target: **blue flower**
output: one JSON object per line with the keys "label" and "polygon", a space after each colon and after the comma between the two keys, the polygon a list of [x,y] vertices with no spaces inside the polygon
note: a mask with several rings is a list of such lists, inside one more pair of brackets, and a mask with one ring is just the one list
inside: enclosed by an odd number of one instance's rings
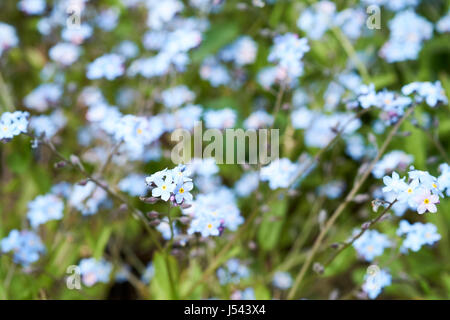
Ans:
{"label": "blue flower", "polygon": [[106,191],[101,188],[91,181],[88,181],[85,185],[81,185],[77,184],[73,188],[69,198],[69,204],[74,207],[82,213],[82,215],[92,215],[98,212],[101,206],[106,203],[107,199],[107,195]]}
{"label": "blue flower", "polygon": [[441,235],[437,232],[437,228],[434,224],[428,223],[424,224],[419,222],[412,224],[405,220],[401,220],[399,226],[397,230],[397,235],[402,236],[406,236],[405,240],[404,240],[400,249],[404,254],[410,250],[416,252],[420,250],[423,245],[432,245],[441,239]]}
{"label": "blue flower", "polygon": [[219,54],[222,60],[229,62],[232,61],[236,66],[241,67],[245,65],[253,63],[255,61],[258,47],[256,43],[251,37],[247,36],[241,36],[230,45],[224,48]]}
{"label": "blue flower", "polygon": [[145,284],[149,284],[154,275],[155,271],[152,262],[149,262],[145,269],[143,274],[141,276],[141,281]]}
{"label": "blue flower", "polygon": [[4,52],[10,48],[18,46],[19,40],[17,36],[15,28],[5,23],[1,22],[0,23],[0,57],[2,56],[3,52]]}
{"label": "blue flower", "polygon": [[21,0],[17,5],[19,9],[29,15],[38,15],[43,14],[46,8],[46,1],[44,0]]}
{"label": "blue flower", "polygon": [[132,196],[138,196],[145,195],[147,189],[146,185],[144,181],[145,177],[144,175],[134,173],[129,175],[120,181],[119,180],[118,186],[121,191],[129,193]]}
{"label": "blue flower", "polygon": [[93,33],[93,30],[91,26],[85,23],[82,23],[81,25],[75,28],[67,27],[62,30],[61,35],[62,39],[64,40],[72,43],[78,45],[82,44],[85,40],[91,37]]}
{"label": "blue flower", "polygon": [[407,189],[408,185],[405,182],[405,177],[404,177],[400,179],[399,175],[395,171],[392,173],[392,177],[387,176],[383,177],[383,181],[386,186],[383,188],[383,192],[388,193],[386,192],[391,192],[391,191],[398,194]]}
{"label": "blue flower", "polygon": [[287,272],[281,272],[279,271],[274,274],[272,282],[274,286],[280,289],[285,290],[291,287],[293,283],[293,280],[291,275]]}
{"label": "blue flower", "polygon": [[301,60],[306,52],[310,50],[308,43],[306,38],[301,38],[299,39],[297,35],[292,33],[287,33],[283,35],[279,35],[274,38],[274,44],[272,47],[268,57],[268,61],[276,63],[286,75],[281,77],[281,80],[289,81],[298,77],[303,74],[303,63]]}
{"label": "blue flower", "polygon": [[370,299],[375,299],[381,292],[384,287],[391,285],[392,281],[391,275],[385,270],[377,270],[377,271],[365,275],[365,281],[362,287],[363,291],[367,294]]}
{"label": "blue flower", "polygon": [[16,112],[6,112],[0,115],[0,140],[5,139],[10,139],[17,135],[21,133],[27,133],[28,121],[29,112],[14,111]]}
{"label": "blue flower", "polygon": [[302,30],[312,39],[317,40],[321,38],[331,25],[332,23],[336,8],[336,6],[333,2],[329,1],[319,1],[312,6],[303,11],[299,17],[297,21],[297,26]]}
{"label": "blue flower", "polygon": [[413,82],[409,84],[402,87],[402,94],[409,95],[415,93],[416,95],[416,101],[420,102],[425,101],[429,106],[434,107],[438,105],[439,103],[446,104],[449,102],[445,94],[445,92],[439,80],[434,83],[430,82]]}
{"label": "blue flower", "polygon": [[450,32],[450,11],[448,11],[446,15],[441,18],[436,24],[436,30],[440,33],[446,33]]}
{"label": "blue flower", "polygon": [[51,194],[43,195],[37,197],[32,201],[28,202],[28,211],[27,216],[30,221],[30,223],[33,228],[37,228],[38,226],[47,222],[51,220],[58,220],[62,219],[63,215],[64,205],[63,201],[55,195]]}
{"label": "blue flower", "polygon": [[91,63],[87,67],[87,78],[92,80],[96,79],[105,78],[108,80],[113,80],[118,77],[124,74],[125,69],[124,64],[124,58],[117,54],[112,53],[110,54],[106,54],[98,58]]}
{"label": "blue flower", "polygon": [[296,163],[292,163],[288,158],[284,158],[280,159],[273,160],[269,165],[261,168],[260,175],[261,181],[269,181],[269,187],[273,190],[280,188],[285,188],[289,186],[293,178],[300,172],[300,166]]}
{"label": "blue flower", "polygon": [[72,64],[77,61],[81,53],[81,49],[76,45],[69,43],[59,43],[52,47],[49,51],[49,55],[51,59],[59,63],[64,66],[68,66]]}
{"label": "blue flower", "polygon": [[8,252],[12,252],[13,256],[14,262],[20,264],[25,267],[27,267],[38,260],[41,254],[45,253],[45,247],[37,234],[31,231],[26,230],[20,231],[16,230],[12,230],[9,235],[5,238],[1,240],[0,245],[1,251],[5,253]]}
{"label": "blue flower", "polygon": [[161,197],[161,199],[165,201],[169,200],[170,197],[172,193],[175,189],[177,185],[173,182],[173,178],[171,174],[167,173],[165,176],[165,179],[161,178],[157,178],[154,182],[156,186],[152,190],[152,196],[155,197]]}
{"label": "blue flower", "polygon": [[98,26],[102,29],[106,31],[111,31],[117,26],[120,12],[117,8],[108,8],[110,9],[103,10],[97,15],[95,20]]}
{"label": "blue flower", "polygon": [[223,267],[218,268],[217,272],[217,276],[221,285],[225,285],[230,283],[234,284],[238,284],[242,279],[246,279],[250,276],[250,272],[247,266],[242,264],[238,259],[234,258],[228,260]]}
{"label": "blue flower", "polygon": [[41,84],[25,97],[24,103],[27,108],[42,112],[47,110],[48,108],[56,105],[61,97],[63,92],[61,86],[57,84],[51,83],[47,83],[45,84]]}
{"label": "blue flower", "polygon": [[191,204],[191,208],[183,209],[183,214],[190,216],[192,220],[188,229],[188,234],[200,233],[204,237],[211,235],[218,236],[225,227],[233,231],[237,230],[238,226],[242,224],[244,220],[240,213],[240,211],[236,204],[236,200],[233,193],[229,190],[223,187],[205,194],[199,194]]}
{"label": "blue flower", "polygon": [[389,63],[407,60],[416,60],[422,47],[423,41],[431,38],[433,31],[433,25],[425,19],[417,14],[412,10],[406,10],[397,14],[389,23],[389,28],[391,32],[389,40],[385,43],[380,52],[380,55]]}
{"label": "blue flower", "polygon": [[[375,230],[366,230],[358,239],[354,241],[353,246],[358,253],[364,260],[369,261],[373,261],[374,258],[383,254],[385,248],[391,247],[391,243],[386,235],[382,234]],[[354,234],[358,234],[360,231],[355,229]]]}
{"label": "blue flower", "polygon": [[82,259],[79,264],[80,272],[82,279],[84,285],[90,287],[97,283],[108,283],[110,279],[110,274],[112,270],[112,266],[111,263],[103,259],[98,260],[94,258],[88,258],[86,259]]}
{"label": "blue flower", "polygon": [[183,182],[177,185],[177,186],[174,192],[176,201],[179,204],[183,202],[185,200],[188,202],[192,201],[193,197],[191,193],[190,192],[193,188],[193,183],[189,181],[185,182]]}
{"label": "blue flower", "polygon": [[195,98],[195,93],[188,89],[187,86],[183,85],[167,89],[162,92],[162,101],[164,105],[168,108],[177,108],[188,102],[192,102]]}

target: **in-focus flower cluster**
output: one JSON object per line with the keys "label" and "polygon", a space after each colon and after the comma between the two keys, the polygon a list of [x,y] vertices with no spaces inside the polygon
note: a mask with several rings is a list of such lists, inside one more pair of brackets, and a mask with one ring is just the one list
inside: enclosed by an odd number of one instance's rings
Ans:
{"label": "in-focus flower cluster", "polygon": [[193,196],[190,192],[193,188],[193,183],[186,166],[182,165],[179,165],[172,169],[166,169],[157,172],[148,177],[144,178],[147,184],[151,189],[152,196],[156,198],[161,198],[161,200],[166,201],[170,200],[173,204],[180,205],[185,202],[189,202],[193,200]]}
{"label": "in-focus flower cluster", "polygon": [[433,176],[426,171],[415,170],[411,170],[408,174],[410,178],[408,182],[405,182],[405,177],[401,178],[395,170],[392,174],[392,177],[386,176],[383,179],[385,186],[382,190],[384,194],[389,194],[392,198],[400,203],[408,204],[411,209],[417,211],[420,215],[426,212],[437,213],[437,205],[440,201],[439,197],[444,197],[444,196],[439,187],[437,178]]}

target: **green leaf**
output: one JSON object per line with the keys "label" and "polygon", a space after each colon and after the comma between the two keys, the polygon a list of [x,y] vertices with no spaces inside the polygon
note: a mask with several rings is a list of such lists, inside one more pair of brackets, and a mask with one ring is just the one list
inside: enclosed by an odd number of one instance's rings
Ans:
{"label": "green leaf", "polygon": [[269,251],[275,247],[279,241],[284,221],[284,217],[286,212],[287,206],[287,201],[288,200],[284,199],[274,201],[269,205],[270,209],[264,216],[260,227],[258,233],[258,241],[262,249]]}
{"label": "green leaf", "polygon": [[103,228],[95,246],[93,257],[94,255],[94,258],[99,259],[103,256],[104,249],[107,244],[113,229],[113,227],[111,226],[107,226]]}
{"label": "green leaf", "polygon": [[203,59],[209,55],[214,55],[218,51],[224,46],[231,42],[235,38],[237,37],[240,31],[238,25],[234,22],[227,22],[223,23],[219,23],[215,25],[206,33],[203,41],[199,48],[194,51],[191,56],[193,63],[200,63]]}
{"label": "green leaf", "polygon": [[[153,264],[155,273],[150,285],[150,289],[152,296],[156,299],[161,300],[176,299],[178,295],[177,287],[178,283],[178,267],[175,258],[169,255],[165,255],[164,253],[156,252],[153,258]],[[170,268],[172,280],[169,275],[169,271],[168,267]]]}
{"label": "green leaf", "polygon": [[[183,298],[191,286],[201,279],[202,275],[202,270],[198,263],[194,261],[190,265],[189,269],[188,269],[184,278],[187,279],[182,282],[180,286],[180,291],[182,297],[183,295]],[[186,299],[190,299],[197,300],[202,298],[202,293],[203,287],[199,284]]]}
{"label": "green leaf", "polygon": [[254,289],[255,293],[255,298],[258,300],[269,300],[271,299],[271,295],[269,289],[265,286],[262,284],[257,284]]}

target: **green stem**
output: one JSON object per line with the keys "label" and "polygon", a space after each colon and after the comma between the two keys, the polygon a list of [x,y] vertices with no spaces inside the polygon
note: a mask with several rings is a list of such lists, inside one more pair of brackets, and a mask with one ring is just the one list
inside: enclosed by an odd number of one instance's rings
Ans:
{"label": "green stem", "polygon": [[5,82],[4,81],[1,71],[0,72],[0,95],[2,98],[4,107],[6,110],[7,111],[11,111],[11,112],[15,110],[13,102],[7,86]]}

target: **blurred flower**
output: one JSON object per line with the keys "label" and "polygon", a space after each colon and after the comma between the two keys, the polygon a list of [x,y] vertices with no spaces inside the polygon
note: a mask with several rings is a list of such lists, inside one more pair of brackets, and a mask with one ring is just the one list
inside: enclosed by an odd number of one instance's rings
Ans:
{"label": "blurred flower", "polygon": [[50,83],[40,85],[24,98],[24,103],[27,108],[36,110],[40,112],[45,111],[50,107],[54,106],[57,104],[63,93],[62,88],[58,84]]}
{"label": "blurred flower", "polygon": [[52,47],[49,51],[49,55],[51,59],[59,63],[64,66],[68,66],[72,64],[76,61],[77,61],[80,55],[81,51],[79,47],[75,45],[68,43],[59,43]]}
{"label": "blurred flower", "polygon": [[227,62],[234,62],[235,66],[241,67],[245,65],[253,63],[255,61],[257,53],[257,45],[255,41],[251,37],[247,36],[241,36],[230,45],[226,46],[220,53],[221,59]]}
{"label": "blurred flower", "polygon": [[333,20],[333,16],[335,12],[336,8],[335,4],[330,1],[319,1],[312,6],[303,11],[302,12],[297,21],[297,26],[302,30],[312,39],[317,40],[321,38],[331,25]]}
{"label": "blurred flower", "polygon": [[292,33],[287,33],[283,35],[279,35],[274,38],[274,44],[272,47],[268,57],[268,61],[276,63],[287,74],[280,80],[286,80],[287,82],[300,76],[303,74],[303,63],[301,60],[306,52],[310,50],[309,46],[306,38],[301,38],[299,39],[297,35]]}
{"label": "blurred flower", "polygon": [[110,274],[112,270],[112,266],[111,263],[103,259],[98,260],[94,258],[88,258],[86,259],[82,259],[79,264],[80,272],[82,279],[84,285],[90,287],[97,283],[108,283],[110,279]]}
{"label": "blurred flower", "polygon": [[118,77],[124,74],[125,69],[124,64],[124,58],[117,54],[111,53],[113,54],[106,54],[98,58],[91,63],[87,67],[87,78],[92,80],[96,79],[105,78],[108,80],[113,80]]}
{"label": "blurred flower", "polygon": [[46,1],[44,0],[20,0],[17,5],[19,9],[29,15],[38,15],[43,14],[46,8]]}
{"label": "blurred flower", "polygon": [[391,275],[385,270],[379,270],[379,271],[368,274],[365,275],[365,281],[362,287],[363,291],[368,295],[370,299],[375,299],[381,292],[383,288],[390,285],[392,281]]}
{"label": "blurred flower", "polygon": [[144,271],[144,272],[141,277],[141,281],[145,284],[149,284],[154,275],[155,271],[154,272],[154,267],[152,263],[153,262],[149,262]]}
{"label": "blurred flower", "polygon": [[445,92],[441,85],[440,81],[436,81],[435,83],[429,82],[414,82],[409,84],[402,87],[402,94],[409,95],[415,92],[416,96],[416,101],[420,102],[425,101],[429,106],[434,107],[440,103],[444,104],[448,104],[448,100],[445,94]]}
{"label": "blurred flower", "polygon": [[249,196],[252,192],[258,188],[259,184],[259,174],[256,172],[245,172],[241,177],[236,183],[234,188],[237,195],[241,197],[245,197]]}
{"label": "blurred flower", "polygon": [[133,173],[119,181],[118,186],[121,191],[129,193],[132,196],[141,196],[146,194],[147,187],[146,186],[145,181],[144,183],[145,175]]}
{"label": "blurred flower", "polygon": [[51,220],[58,220],[62,219],[63,215],[64,205],[63,201],[58,197],[52,194],[50,194],[37,196],[33,201],[28,202],[28,209],[27,216],[30,221],[32,228],[36,229],[40,225],[45,223]]}
{"label": "blurred flower", "polygon": [[419,251],[423,245],[432,245],[441,239],[441,235],[437,231],[437,227],[429,222],[425,224],[418,222],[411,224],[405,220],[401,220],[399,226],[397,230],[397,235],[406,237],[402,244],[401,249],[402,253],[407,253],[409,249],[415,252]]}
{"label": "blurred flower", "polygon": [[[357,252],[364,260],[369,261],[373,261],[374,258],[383,254],[385,248],[391,247],[391,243],[386,235],[382,234],[375,230],[366,230],[360,237],[353,242],[353,246]],[[355,230],[354,235],[358,234],[361,230]]]}
{"label": "blurred flower", "polygon": [[380,51],[380,56],[384,58],[389,63],[407,60],[416,60],[422,47],[423,41],[432,38],[433,25],[425,19],[417,14],[412,10],[407,10],[396,14],[396,15],[393,19],[389,21],[389,28],[391,32],[389,40],[384,44]]}
{"label": "blurred flower", "polygon": [[216,273],[218,278],[221,285],[225,285],[230,283],[237,284],[243,279],[249,278],[250,274],[248,267],[243,264],[237,259],[233,258],[228,260],[223,267],[218,268]]}
{"label": "blurred flower", "polygon": [[284,158],[280,159],[277,159],[271,162],[268,166],[262,167],[260,173],[260,177],[261,181],[269,181],[269,187],[273,190],[280,188],[285,188],[289,186],[294,176],[298,175],[300,167],[297,163],[292,163],[288,158]]}
{"label": "blurred flower", "polygon": [[45,247],[37,234],[31,231],[25,230],[20,231],[16,230],[12,230],[7,237],[2,239],[0,243],[1,251],[5,253],[9,252],[13,252],[13,258],[15,263],[21,264],[22,266],[27,267],[38,260],[41,254],[45,253]]}
{"label": "blurred flower", "polygon": [[232,128],[236,121],[237,116],[235,110],[230,108],[225,108],[218,110],[208,110],[204,113],[205,125],[208,129],[223,129]]}
{"label": "blurred flower", "polygon": [[273,277],[273,285],[278,288],[284,290],[288,289],[292,286],[293,282],[292,276],[287,272],[282,272],[278,271],[280,272],[276,272]]}
{"label": "blurred flower", "polygon": [[19,41],[14,27],[2,22],[0,22],[0,57],[2,56],[3,52],[4,52],[10,48],[15,47],[18,45]]}
{"label": "blurred flower", "polygon": [[168,108],[177,108],[187,103],[188,102],[192,102],[195,98],[195,93],[189,90],[187,86],[181,85],[183,86],[179,86],[167,89],[162,92],[162,101],[164,105]]}

